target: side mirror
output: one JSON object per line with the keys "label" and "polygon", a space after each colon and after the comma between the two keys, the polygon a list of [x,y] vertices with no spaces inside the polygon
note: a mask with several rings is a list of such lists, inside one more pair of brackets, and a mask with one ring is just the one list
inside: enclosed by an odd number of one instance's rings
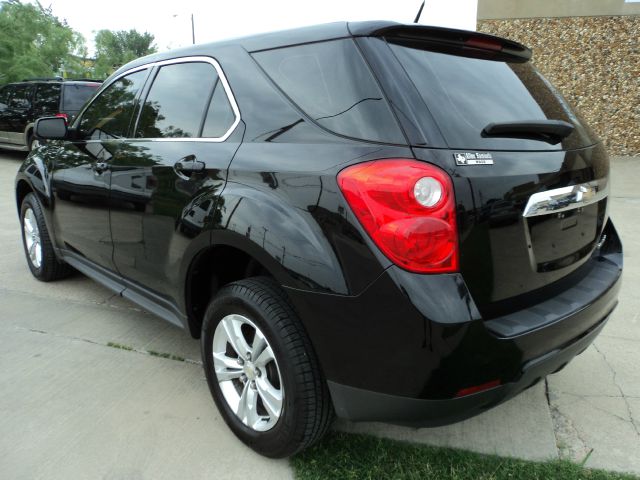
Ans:
{"label": "side mirror", "polygon": [[47,140],[55,140],[67,138],[67,133],[68,133],[66,121],[64,118],[58,117],[44,117],[36,120],[34,130],[36,137]]}

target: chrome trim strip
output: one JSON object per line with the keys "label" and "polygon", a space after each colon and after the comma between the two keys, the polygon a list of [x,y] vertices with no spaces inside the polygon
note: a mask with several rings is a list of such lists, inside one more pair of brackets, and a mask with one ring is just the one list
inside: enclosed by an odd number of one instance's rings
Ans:
{"label": "chrome trim strip", "polygon": [[[125,138],[121,139],[124,143],[139,142],[195,142],[204,143],[202,142],[218,143],[223,142],[232,134],[235,127],[232,128],[222,137],[177,137],[155,138],[139,138],[135,137],[129,138]],[[237,122],[235,125],[237,126]]]}
{"label": "chrome trim strip", "polygon": [[100,88],[100,92],[104,90],[110,86],[116,81],[125,76],[142,70],[149,69],[156,65],[155,63],[147,64],[133,68],[119,74],[115,77],[107,84]]}
{"label": "chrome trim strip", "polygon": [[576,185],[535,193],[529,199],[523,213],[523,217],[527,218],[537,216],[566,211],[586,206],[600,201],[608,196],[609,190],[609,183],[607,178],[600,179]]}
{"label": "chrome trim strip", "polygon": [[[142,65],[123,72],[111,80],[108,85],[104,86],[100,91],[93,99],[91,103],[93,103],[100,93],[105,90],[116,81],[124,76],[146,69],[150,70],[155,67],[161,67],[166,65],[184,63],[209,63],[214,67],[221,82],[227,96],[235,117],[234,121],[225,134],[219,137],[195,137],[163,138],[138,138],[134,137],[119,139],[126,142],[136,141],[173,142],[177,141],[182,142],[208,142],[215,143],[224,142],[234,131],[241,119],[239,108],[230,86],[224,72],[219,64],[214,58],[205,56],[186,56]],[[85,111],[92,104],[88,104],[78,116],[76,120],[79,122],[81,117]]]}

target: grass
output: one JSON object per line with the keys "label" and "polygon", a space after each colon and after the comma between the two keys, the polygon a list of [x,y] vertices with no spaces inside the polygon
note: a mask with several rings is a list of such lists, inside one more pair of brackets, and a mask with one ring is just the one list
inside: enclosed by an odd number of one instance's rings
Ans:
{"label": "grass", "polygon": [[153,356],[184,362],[185,358],[182,357],[174,354],[157,352],[152,350],[148,350],[146,351],[149,355]]}
{"label": "grass", "polygon": [[636,476],[586,469],[579,465],[563,460],[550,461],[544,463],[483,455],[465,451],[445,448],[438,448],[361,435],[334,432],[330,434],[317,446],[299,454],[291,460],[298,480],[334,479],[347,480],[373,480],[396,479],[419,480],[551,480],[639,480]]}
{"label": "grass", "polygon": [[117,343],[113,342],[108,342],[106,345],[113,348],[129,351],[135,351],[139,353],[145,353],[152,356],[168,359],[176,361],[184,362],[186,361],[184,357],[173,354],[154,351],[152,350],[137,350],[130,346]]}
{"label": "grass", "polygon": [[109,347],[128,351],[132,351],[135,349],[134,348],[127,345],[125,345],[113,342],[108,342],[107,345]]}

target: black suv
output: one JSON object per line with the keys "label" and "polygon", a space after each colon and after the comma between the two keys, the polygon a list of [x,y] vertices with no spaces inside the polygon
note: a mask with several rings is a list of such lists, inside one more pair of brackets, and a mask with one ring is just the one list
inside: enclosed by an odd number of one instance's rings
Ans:
{"label": "black suv", "polygon": [[37,139],[33,136],[33,128],[35,120],[40,117],[49,116],[59,116],[70,121],[80,110],[84,104],[97,90],[101,86],[101,81],[91,80],[68,80],[58,77],[50,79],[32,79],[8,84],[0,88],[0,148],[23,151],[31,151]]}
{"label": "black suv", "polygon": [[608,213],[609,161],[602,145],[553,87],[529,64],[531,50],[512,41],[474,32],[383,22],[330,24],[182,49],[138,59],[117,70],[68,128],[60,118],[39,119],[35,134],[52,141],[30,155],[17,174],[16,196],[29,268],[43,282],[62,277],[73,267],[200,339],[202,358],[212,395],[225,421],[240,439],[262,454],[274,457],[289,455],[314,443],[326,430],[334,417],[428,426],[455,422],[493,407],[562,368],[596,338],[616,305],[622,267],[622,246]]}

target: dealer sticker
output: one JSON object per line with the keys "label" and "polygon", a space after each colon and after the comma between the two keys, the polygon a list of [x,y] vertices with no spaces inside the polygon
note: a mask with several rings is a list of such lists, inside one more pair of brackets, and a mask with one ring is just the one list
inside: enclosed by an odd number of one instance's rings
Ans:
{"label": "dealer sticker", "polygon": [[464,152],[462,153],[455,153],[454,156],[456,163],[456,165],[460,166],[475,165],[493,165],[494,163],[491,153],[479,152]]}

